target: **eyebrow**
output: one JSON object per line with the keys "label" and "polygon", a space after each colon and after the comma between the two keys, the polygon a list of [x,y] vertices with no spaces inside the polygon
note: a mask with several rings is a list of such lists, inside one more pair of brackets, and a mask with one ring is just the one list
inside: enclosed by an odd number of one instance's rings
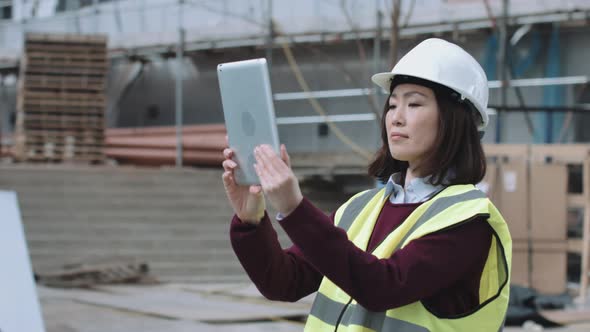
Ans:
{"label": "eyebrow", "polygon": [[[426,95],[418,91],[410,91],[403,94],[404,97],[407,97],[411,95],[416,94],[423,96],[423,97],[428,98]],[[393,93],[392,92],[391,97],[397,97],[395,93]]]}

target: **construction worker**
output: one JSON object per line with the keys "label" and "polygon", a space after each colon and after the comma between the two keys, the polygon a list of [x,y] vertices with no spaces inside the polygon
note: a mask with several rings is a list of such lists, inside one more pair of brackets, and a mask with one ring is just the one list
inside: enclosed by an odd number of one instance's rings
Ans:
{"label": "construction worker", "polygon": [[[260,180],[260,186],[238,186],[232,176],[237,164],[231,160],[234,151],[226,148],[223,179],[228,198],[235,212],[230,232],[232,246],[245,270],[262,294],[272,300],[295,301],[318,290],[304,331],[485,331],[496,332],[502,329],[508,303],[512,244],[506,223],[496,208],[475,185],[484,177],[486,164],[479,136],[488,123],[487,107],[488,87],[485,73],[475,59],[457,45],[435,38],[423,41],[404,56],[390,72],[373,75],[373,82],[391,93],[384,107],[381,130],[382,145],[369,167],[370,175],[387,182],[384,188],[369,190],[356,194],[329,217],[303,197],[284,145],[279,156],[267,145],[255,148],[256,170]],[[265,209],[265,197],[278,212],[277,220],[293,242],[293,246],[283,251]]]}

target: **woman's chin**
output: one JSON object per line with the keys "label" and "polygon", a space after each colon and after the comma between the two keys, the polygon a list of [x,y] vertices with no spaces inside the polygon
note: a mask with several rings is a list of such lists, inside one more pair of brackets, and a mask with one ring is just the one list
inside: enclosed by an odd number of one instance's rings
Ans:
{"label": "woman's chin", "polygon": [[408,154],[398,151],[391,151],[390,149],[390,152],[393,158],[400,161],[407,161],[410,159]]}

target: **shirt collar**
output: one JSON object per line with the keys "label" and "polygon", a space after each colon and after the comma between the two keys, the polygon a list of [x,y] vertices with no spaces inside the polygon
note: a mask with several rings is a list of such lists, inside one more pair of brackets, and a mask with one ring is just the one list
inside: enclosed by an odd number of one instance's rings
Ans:
{"label": "shirt collar", "polygon": [[443,185],[433,185],[427,182],[431,176],[420,178],[415,178],[411,180],[409,184],[407,184],[405,188],[401,185],[403,180],[403,173],[398,172],[391,175],[385,187],[385,197],[388,197],[392,203],[415,203],[422,202],[427,200],[446,187]]}

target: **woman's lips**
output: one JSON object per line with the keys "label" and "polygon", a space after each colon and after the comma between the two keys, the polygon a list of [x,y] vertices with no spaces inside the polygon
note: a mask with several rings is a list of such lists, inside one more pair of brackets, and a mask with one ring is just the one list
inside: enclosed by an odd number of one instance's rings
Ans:
{"label": "woman's lips", "polygon": [[391,133],[390,136],[391,139],[394,140],[400,140],[408,138],[408,136],[404,134],[400,133]]}

